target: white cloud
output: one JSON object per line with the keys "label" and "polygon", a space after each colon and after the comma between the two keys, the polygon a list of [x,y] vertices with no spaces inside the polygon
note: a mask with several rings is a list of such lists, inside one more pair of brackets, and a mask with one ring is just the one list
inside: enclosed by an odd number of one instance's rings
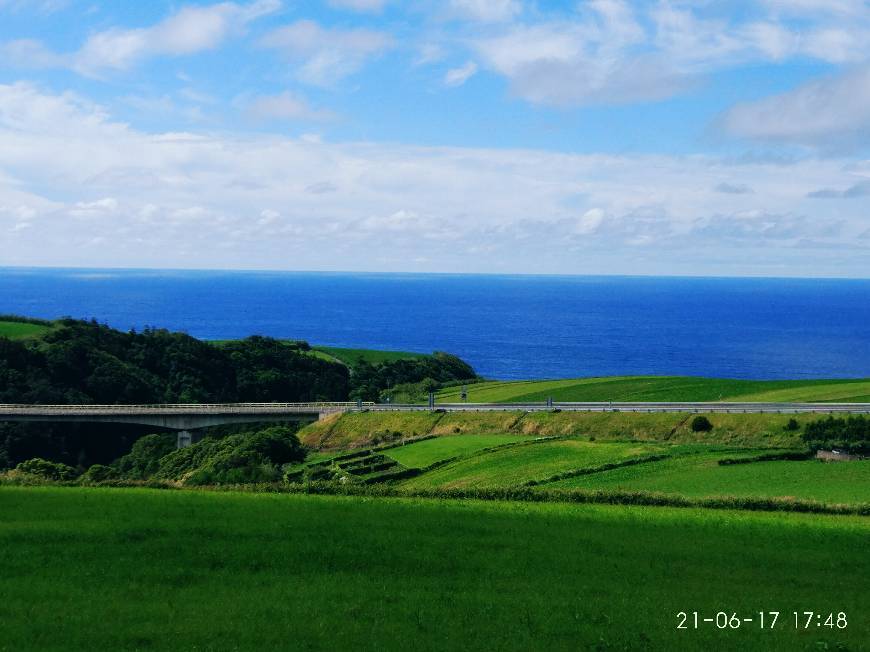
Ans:
{"label": "white cloud", "polygon": [[381,12],[389,0],[328,0],[328,4],[333,7],[343,9],[348,9],[353,11],[366,12]]}
{"label": "white cloud", "polygon": [[481,22],[499,22],[511,20],[521,12],[522,6],[518,0],[449,0],[447,4],[449,12],[453,15]]}
{"label": "white cloud", "polygon": [[[386,269],[426,269],[445,271],[744,273],[790,264],[797,275],[827,270],[827,263],[844,273],[867,268],[870,241],[858,238],[869,229],[862,201],[822,202],[805,196],[817,188],[848,188],[869,177],[870,169],[831,159],[734,163],[708,157],[579,155],[523,150],[336,143],[263,134],[144,133],[112,120],[99,106],[71,94],[48,94],[29,84],[0,85],[0,232],[4,233],[0,264],[111,265],[141,266]],[[723,193],[715,187],[726,182],[736,187],[751,185],[755,193]],[[709,256],[725,262],[713,269]],[[692,258],[693,251],[704,251],[704,258]]]}
{"label": "white cloud", "polygon": [[478,70],[477,64],[472,61],[468,61],[462,66],[448,70],[445,76],[444,81],[445,85],[452,87],[461,86],[473,76],[475,75]]}
{"label": "white cloud", "polygon": [[241,32],[249,22],[275,11],[281,6],[280,0],[255,0],[248,4],[242,5],[230,2],[201,6],[185,6],[162,21],[150,27],[129,29],[115,27],[92,34],[78,50],[71,54],[60,54],[52,52],[37,40],[20,39],[0,45],[7,64],[19,67],[67,67],[87,76],[97,76],[109,71],[125,71],[149,57],[188,55],[216,48],[230,36]]}
{"label": "white cloud", "polygon": [[292,120],[319,121],[330,120],[334,118],[334,114],[330,111],[312,108],[305,99],[289,92],[285,92],[278,95],[270,96],[259,96],[252,99],[246,107],[248,114],[257,119],[270,120]]}
{"label": "white cloud", "polygon": [[759,140],[807,145],[830,151],[845,150],[870,143],[870,66],[864,66],[839,75],[809,82],[792,91],[753,102],[738,104],[723,117],[722,124],[727,131],[739,137]]}
{"label": "white cloud", "polygon": [[[725,18],[710,9],[711,3],[630,3],[623,0],[591,0],[580,5],[576,13],[556,16],[538,12],[534,21],[514,22],[469,39],[483,65],[509,79],[513,93],[533,103],[566,106],[658,100],[687,90],[709,73],[757,63],[780,63],[800,56],[835,64],[865,61],[870,55],[870,8],[859,12],[856,4],[845,1],[811,20],[795,20],[790,12],[784,18],[778,6],[769,7],[767,12],[747,19]],[[817,12],[821,3],[806,1],[802,12]]]}
{"label": "white cloud", "polygon": [[382,52],[392,45],[391,36],[381,32],[365,29],[326,29],[311,20],[301,20],[272,31],[260,40],[263,46],[278,50],[298,64],[297,75],[301,80],[314,85],[329,86],[360,69],[368,59]]}

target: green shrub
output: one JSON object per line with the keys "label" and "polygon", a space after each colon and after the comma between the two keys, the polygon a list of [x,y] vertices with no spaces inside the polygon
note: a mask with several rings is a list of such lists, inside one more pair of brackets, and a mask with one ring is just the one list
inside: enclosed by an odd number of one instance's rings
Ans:
{"label": "green shrub", "polygon": [[290,428],[278,426],[259,431],[232,435],[219,439],[207,438],[187,448],[176,450],[160,459],[158,468],[153,478],[180,481],[192,485],[219,484],[236,484],[260,482],[272,482],[282,480],[282,465],[304,461],[307,452]]}
{"label": "green shrub", "polygon": [[116,470],[109,466],[98,464],[93,464],[78,480],[83,484],[95,484],[119,478]]}
{"label": "green shrub", "polygon": [[176,450],[176,435],[163,433],[147,435],[137,440],[133,445],[130,453],[117,460],[113,465],[122,477],[133,479],[147,479],[158,471],[161,459]]}
{"label": "green shrub", "polygon": [[786,425],[784,426],[784,430],[792,432],[800,430],[800,426],[795,418],[790,418]]}
{"label": "green shrub", "polygon": [[707,432],[712,431],[713,425],[706,416],[702,415],[698,415],[693,418],[691,422],[690,427],[693,432]]}
{"label": "green shrub", "polygon": [[35,458],[19,463],[16,467],[17,471],[42,478],[47,480],[60,481],[66,481],[74,479],[77,474],[73,467],[59,462],[53,462],[40,458]]}

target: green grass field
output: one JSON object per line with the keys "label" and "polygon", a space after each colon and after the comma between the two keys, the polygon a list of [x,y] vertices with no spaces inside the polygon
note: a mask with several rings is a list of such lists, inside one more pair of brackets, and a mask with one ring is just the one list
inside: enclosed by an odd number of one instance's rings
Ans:
{"label": "green grass field", "polygon": [[10,321],[0,321],[0,337],[4,337],[15,340],[32,338],[41,336],[50,331],[52,327],[47,325]]}
{"label": "green grass field", "polygon": [[501,449],[464,458],[403,482],[402,486],[409,488],[428,488],[433,487],[458,488],[509,487],[519,485],[530,480],[538,480],[565,471],[595,466],[628,458],[640,457],[661,452],[665,447],[659,444],[637,443],[593,443],[576,440],[557,440],[530,443],[525,445]]}
{"label": "green grass field", "polygon": [[439,461],[455,457],[476,453],[484,449],[524,441],[529,441],[531,437],[523,436],[498,434],[496,435],[459,435],[444,437],[438,437],[386,450],[386,455],[406,467],[413,468],[423,468]]}
{"label": "green grass field", "polygon": [[410,352],[377,350],[320,346],[315,346],[312,350],[323,353],[349,366],[355,364],[360,358],[372,364],[378,364],[384,362],[389,362],[406,359],[419,359],[428,357],[428,354],[423,354]]}
{"label": "green grass field", "polygon": [[851,503],[870,502],[870,461],[843,463],[825,463],[813,460],[756,462],[748,464],[718,465],[716,460],[733,455],[720,453],[682,456],[652,463],[615,469],[590,475],[572,478],[544,485],[550,488],[614,489],[630,491],[649,491],[676,494],[692,497],[729,496],[750,497],[787,497],[831,503]]}
{"label": "green grass field", "polygon": [[[468,385],[468,402],[539,402],[551,397],[557,401],[712,401],[723,400],[746,401],[831,401],[870,402],[870,379],[758,381],[689,377],[659,377],[637,376],[553,380],[543,381],[495,381]],[[453,387],[438,392],[437,400],[441,402],[459,402],[461,388]]]}
{"label": "green grass field", "polygon": [[[0,650],[16,650],[342,649],[489,650],[866,650],[870,634],[867,606],[870,556],[861,553],[870,534],[870,519],[683,509],[352,498],[143,490],[0,487]],[[762,631],[757,624],[722,631],[709,624],[698,630],[677,630],[678,611],[715,615],[719,611],[755,617],[760,610],[781,612],[776,628]],[[847,628],[794,627],[793,611],[846,612]]]}

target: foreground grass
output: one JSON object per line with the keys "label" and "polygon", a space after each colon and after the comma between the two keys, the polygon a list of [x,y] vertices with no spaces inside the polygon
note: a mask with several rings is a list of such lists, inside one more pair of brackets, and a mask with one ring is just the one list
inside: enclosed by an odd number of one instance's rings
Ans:
{"label": "foreground grass", "polygon": [[732,455],[719,453],[681,456],[648,464],[615,469],[591,475],[572,478],[547,484],[546,488],[570,488],[661,492],[695,498],[714,496],[760,497],[786,497],[830,503],[870,503],[870,461],[843,463],[825,463],[814,460],[758,462],[749,464],[719,465],[718,460]]}
{"label": "foreground grass", "polygon": [[[547,504],[494,503],[130,490],[2,488],[0,492],[0,649],[410,649],[528,650],[533,649],[739,649],[744,650],[865,649],[869,633],[866,607],[870,557],[859,553],[870,534],[870,518]],[[677,611],[724,611],[753,615],[761,609],[784,612],[776,630],[676,630]],[[794,629],[791,611],[846,611],[848,629]]]}
{"label": "foreground grass", "polygon": [[[635,376],[570,379],[542,381],[488,382],[468,385],[468,401],[473,402],[539,402],[551,397],[557,401],[714,401],[723,400],[746,401],[832,401],[863,402],[870,401],[870,379],[758,381],[691,377]],[[458,402],[461,388],[448,388],[438,393],[437,400],[441,402]]]}

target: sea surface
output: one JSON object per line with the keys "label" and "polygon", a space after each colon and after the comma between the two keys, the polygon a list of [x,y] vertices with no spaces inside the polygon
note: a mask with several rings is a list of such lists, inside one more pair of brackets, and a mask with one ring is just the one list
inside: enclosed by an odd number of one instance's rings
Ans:
{"label": "sea surface", "polygon": [[320,345],[429,352],[440,349],[462,356],[487,378],[508,379],[640,374],[685,375],[757,379],[870,377],[870,280],[744,279],[700,278],[511,276],[36,269],[0,268],[0,312],[50,318],[65,316],[95,319],[121,329],[154,326],[183,331],[204,339],[240,338],[253,334],[305,340]]}

